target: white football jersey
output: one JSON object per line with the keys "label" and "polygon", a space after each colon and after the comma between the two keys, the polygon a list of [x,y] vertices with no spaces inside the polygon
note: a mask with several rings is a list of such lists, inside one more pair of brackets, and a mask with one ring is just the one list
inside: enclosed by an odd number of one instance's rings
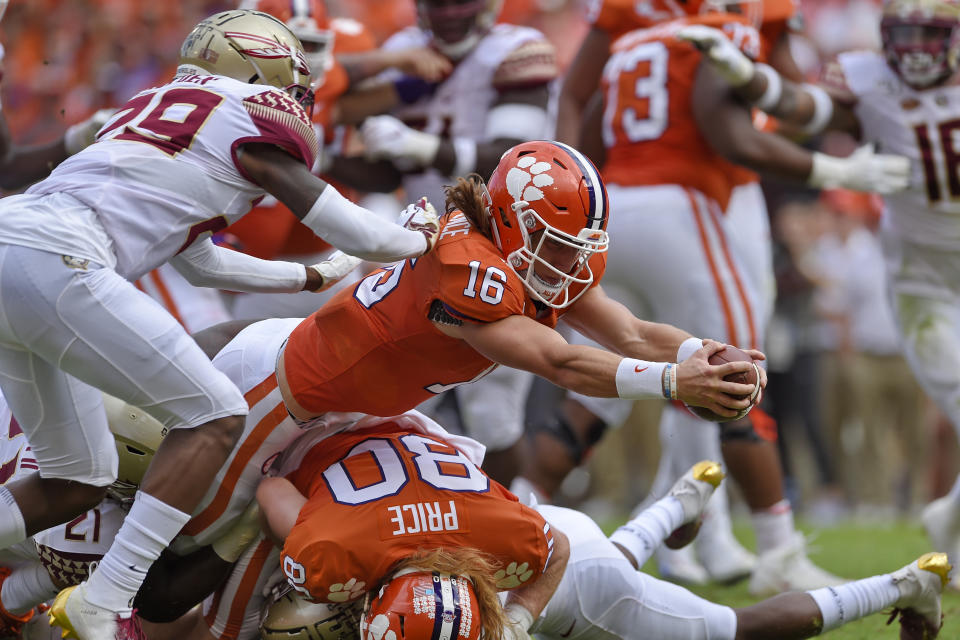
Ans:
{"label": "white football jersey", "polygon": [[960,240],[960,85],[946,85],[919,91],[908,86],[891,70],[880,52],[851,52],[839,55],[839,59],[848,87],[857,98],[855,111],[860,122],[864,141],[877,143],[879,151],[905,156],[911,160],[913,174],[910,188],[903,192],[885,196],[886,208],[884,224],[900,236],[912,242],[928,246],[955,247]]}
{"label": "white football jersey", "polygon": [[[126,103],[98,133],[97,142],[60,164],[48,178],[30,188],[25,194],[0,201],[0,241],[104,262],[132,281],[167,261],[204,234],[217,232],[243,216],[265,193],[246,177],[238,161],[238,147],[245,143],[274,143],[311,167],[317,152],[317,141],[309,117],[293,99],[278,89],[245,83],[221,76],[178,75],[168,84],[139,93]],[[45,206],[44,194],[58,194],[58,206]]]}
{"label": "white football jersey", "polygon": [[[493,86],[493,78],[497,69],[510,53],[527,42],[544,39],[543,34],[533,28],[499,23],[489,31],[469,54],[457,63],[452,72],[433,92],[414,103],[397,108],[391,113],[405,122],[427,133],[487,142],[485,135],[487,115],[497,97],[497,92]],[[409,200],[425,196],[440,209],[445,201],[443,185],[451,183],[449,178],[431,169],[422,173],[404,176],[403,185]],[[383,49],[394,50],[429,46],[429,35],[417,27],[410,27],[391,36],[383,45]],[[547,129],[542,132],[530,132],[531,140],[542,137]]]}

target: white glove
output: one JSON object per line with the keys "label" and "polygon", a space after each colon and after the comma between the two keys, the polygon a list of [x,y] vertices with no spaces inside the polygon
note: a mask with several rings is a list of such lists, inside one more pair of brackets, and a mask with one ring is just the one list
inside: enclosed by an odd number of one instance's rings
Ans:
{"label": "white glove", "polygon": [[819,188],[845,188],[858,191],[886,194],[905,190],[910,184],[911,166],[908,158],[896,155],[876,154],[872,143],[861,147],[848,157],[842,158],[831,156],[817,152],[813,153],[813,165],[808,181],[808,185]]}
{"label": "white glove", "polygon": [[311,265],[306,268],[315,270],[322,278],[322,284],[316,289],[311,290],[314,292],[321,292],[328,289],[346,276],[362,263],[362,260],[338,250],[332,254],[329,258],[317,264]]}
{"label": "white glove", "polygon": [[742,86],[751,80],[754,74],[754,63],[735,45],[728,39],[722,30],[702,25],[692,25],[681,28],[675,35],[678,39],[690,42],[704,53],[720,74],[731,86],[736,87]]}
{"label": "white glove", "polygon": [[115,109],[101,109],[85,120],[69,127],[64,134],[64,144],[67,151],[68,155],[74,155],[94,142],[96,135],[106,122],[113,116],[116,111]]}
{"label": "white glove", "polygon": [[503,640],[529,640],[528,630],[533,625],[534,619],[532,614],[523,606],[517,602],[506,604],[504,610],[507,620],[504,627]]}
{"label": "white glove", "polygon": [[439,237],[439,218],[434,207],[425,197],[421,197],[416,203],[409,204],[399,215],[397,219],[398,224],[408,229],[421,231],[427,239],[427,248],[424,254],[429,253],[434,247]]}
{"label": "white glove", "polygon": [[360,129],[367,159],[376,160],[384,159],[392,161],[397,168],[404,171],[428,167],[434,162],[441,140],[437,135],[423,133],[409,127],[393,116],[381,115],[366,119]]}

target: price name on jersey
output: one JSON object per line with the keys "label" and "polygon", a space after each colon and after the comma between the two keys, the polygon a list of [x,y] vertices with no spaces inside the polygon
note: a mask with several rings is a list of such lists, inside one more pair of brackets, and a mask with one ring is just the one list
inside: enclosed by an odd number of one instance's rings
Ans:
{"label": "price name on jersey", "polygon": [[391,533],[395,536],[436,532],[455,531],[460,530],[460,521],[454,500],[448,500],[445,505],[441,501],[425,502],[418,502],[386,507],[391,516],[388,520],[394,527]]}

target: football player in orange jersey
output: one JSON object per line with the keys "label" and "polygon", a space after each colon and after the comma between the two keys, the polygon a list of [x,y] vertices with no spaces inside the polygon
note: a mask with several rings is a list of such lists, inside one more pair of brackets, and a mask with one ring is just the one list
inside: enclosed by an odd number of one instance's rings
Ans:
{"label": "football player in orange jersey", "polygon": [[[287,450],[256,491],[270,536],[283,551],[273,550],[259,563],[270,543],[265,539],[247,550],[219,595],[232,606],[233,629],[228,621],[199,623],[195,614],[189,639],[250,640],[260,613],[262,639],[298,637],[304,628],[317,640],[347,640],[392,637],[403,640],[496,637],[502,617],[506,622],[503,638],[526,640],[528,632],[539,638],[591,640],[644,637],[660,640],[713,640],[810,638],[891,606],[900,614],[901,638],[935,638],[941,626],[940,594],[949,568],[945,554],[929,553],[897,571],[836,587],[782,595],[739,609],[718,605],[638,571],[658,546],[685,524],[696,522],[723,474],[718,462],[702,461],[686,472],[664,497],[607,537],[587,515],[547,504],[527,509],[476,468],[476,443],[447,433],[415,411],[394,418],[366,419],[345,433],[324,439],[307,434]],[[508,590],[506,607],[490,601],[490,589]],[[547,572],[537,578],[542,556],[545,537],[548,551]],[[477,553],[493,561],[480,562]],[[258,582],[249,580],[259,570]]]}
{"label": "football player in orange jersey", "polygon": [[[616,298],[637,310],[646,304],[656,318],[743,345],[759,346],[763,340],[762,284],[751,280],[736,242],[737,234],[723,214],[734,186],[729,159],[753,168],[763,168],[819,187],[842,179],[850,189],[890,191],[906,187],[908,167],[904,158],[864,153],[840,160],[804,150],[782,138],[754,129],[749,109],[737,100],[692,46],[675,38],[676,30],[694,22],[722,27],[748,54],[756,56],[760,37],[743,15],[713,14],[668,22],[649,29],[630,32],[617,41],[603,76],[603,111],[596,110],[585,131],[584,140],[602,140],[606,146],[603,172],[619,214],[612,222],[620,234],[633,240],[629,252],[614,248],[608,266],[608,282]],[[779,458],[774,443],[757,436],[749,419],[715,428],[678,407],[667,407],[660,424],[685,440],[681,453],[696,459],[724,457],[753,511],[761,560],[751,578],[751,589],[757,594],[828,584],[838,580],[809,563],[793,525],[789,503],[783,499]],[[588,442],[586,435],[602,431],[602,423],[619,424],[627,417],[629,404],[580,397],[571,399],[559,419],[569,426],[577,444]],[[662,467],[656,486],[661,492],[682,469]],[[554,482],[534,467],[531,480]],[[847,169],[843,172],[831,169],[838,162]],[[683,256],[683,267],[673,266],[678,256]],[[746,568],[726,578],[747,574]],[[636,273],[656,274],[638,279]]]}

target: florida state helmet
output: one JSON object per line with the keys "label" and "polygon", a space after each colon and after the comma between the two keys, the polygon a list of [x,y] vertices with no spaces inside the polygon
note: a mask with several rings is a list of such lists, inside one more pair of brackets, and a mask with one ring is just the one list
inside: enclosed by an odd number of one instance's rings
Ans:
{"label": "florida state helmet", "polygon": [[142,410],[104,392],[103,399],[109,427],[114,436],[119,462],[117,479],[108,489],[108,495],[122,502],[133,498],[147,469],[167,430],[160,422]]}
{"label": "florida state helmet", "polygon": [[323,0],[254,0],[255,9],[269,14],[285,23],[301,42],[311,72],[312,86],[315,88],[322,84],[324,76],[333,63],[332,51],[334,42],[334,33],[331,28]]}
{"label": "florida state helmet", "polygon": [[502,0],[418,0],[417,5],[418,20],[422,29],[430,35],[433,45],[451,60],[459,60],[468,54],[493,25],[502,5]]}
{"label": "florida state helmet", "polygon": [[883,46],[888,65],[908,85],[916,89],[924,89],[944,82],[956,72],[960,53],[960,7],[955,0],[888,0],[883,7],[883,14],[880,27]]}
{"label": "florida state helmet", "polygon": [[344,603],[311,602],[283,581],[271,591],[264,605],[260,627],[261,640],[356,640],[362,605],[360,600]]}
{"label": "florida state helmet", "polygon": [[[589,159],[565,144],[547,141],[532,141],[516,145],[504,154],[487,184],[489,203],[488,207],[495,244],[500,248],[509,266],[522,280],[532,298],[554,308],[563,308],[573,303],[595,279],[588,261],[593,254],[606,251],[609,243],[606,227],[609,208],[606,190],[598,171]],[[572,298],[567,288],[573,283],[583,284],[583,289]],[[562,262],[556,258],[566,254]]]}
{"label": "florida state helmet", "polygon": [[214,14],[197,24],[181,46],[179,65],[205,72],[230,77],[247,83],[272,86],[281,89],[304,106],[312,104],[313,94],[310,87],[310,69],[301,43],[286,25],[268,14],[256,11],[237,9]]}
{"label": "florida state helmet", "polygon": [[377,596],[367,595],[360,623],[360,640],[478,640],[481,632],[481,623],[476,595],[468,578],[443,573],[418,571],[407,573],[402,571],[381,588]]}

